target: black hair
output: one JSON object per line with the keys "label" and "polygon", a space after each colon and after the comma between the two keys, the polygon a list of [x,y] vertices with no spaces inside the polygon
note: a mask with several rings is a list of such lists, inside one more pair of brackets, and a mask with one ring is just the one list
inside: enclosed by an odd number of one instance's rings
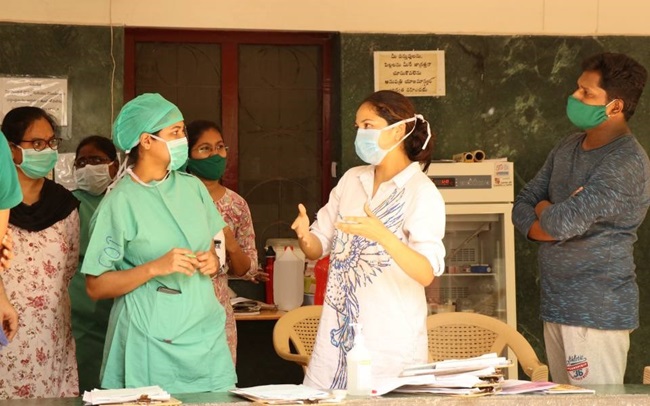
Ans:
{"label": "black hair", "polygon": [[623,100],[624,104],[623,111],[626,121],[630,119],[634,113],[646,83],[648,74],[646,69],[638,62],[625,54],[617,53],[608,53],[607,52],[591,56],[583,61],[582,66],[582,71],[592,71],[599,72],[601,77],[599,86],[606,91],[609,100],[619,99]]}
{"label": "black hair", "polygon": [[[403,95],[397,92],[388,90],[383,90],[374,93],[367,97],[361,104],[367,103],[371,105],[377,114],[385,120],[390,125],[400,121],[414,117],[416,113],[415,108],[411,101]],[[424,150],[422,148],[428,136],[427,127],[428,123],[422,120],[418,119],[414,122],[406,123],[405,135],[407,134],[415,127],[412,134],[404,140],[404,149],[409,159],[424,164],[424,171],[429,166],[434,147],[436,136],[432,131],[431,138]]]}
{"label": "black hair", "polygon": [[201,135],[206,131],[212,129],[217,131],[223,138],[223,134],[219,126],[214,122],[207,120],[195,120],[186,125],[188,141],[188,149],[192,149],[197,142]]}
{"label": "black hair", "polygon": [[16,145],[21,142],[28,128],[36,121],[40,119],[46,119],[51,126],[56,136],[60,130],[54,118],[41,108],[29,106],[21,106],[10,110],[5,116],[2,122],[1,129],[8,141]]}
{"label": "black hair", "polygon": [[99,135],[90,135],[81,140],[76,149],[75,158],[79,156],[79,152],[85,145],[91,145],[97,148],[103,152],[113,161],[117,161],[117,153],[116,148],[111,140],[103,136]]}

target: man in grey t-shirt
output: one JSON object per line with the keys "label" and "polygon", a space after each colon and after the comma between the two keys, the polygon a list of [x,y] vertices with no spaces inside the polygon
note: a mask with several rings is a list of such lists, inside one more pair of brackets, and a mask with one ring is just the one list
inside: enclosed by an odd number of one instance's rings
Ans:
{"label": "man in grey t-shirt", "polygon": [[603,53],[590,57],[583,62],[577,88],[567,101],[567,114],[570,121],[583,131],[564,138],[554,147],[542,168],[517,196],[513,210],[513,222],[518,230],[529,239],[540,242],[538,257],[541,288],[541,317],[544,322],[545,345],[552,379],[557,383],[586,384],[622,384],[626,366],[630,331],[638,327],[639,299],[633,256],[633,245],[637,238],[637,229],[644,219],[650,204],[650,162],[646,153],[631,133],[627,123],[634,112],[646,82],[647,70],[637,62],[624,54]]}

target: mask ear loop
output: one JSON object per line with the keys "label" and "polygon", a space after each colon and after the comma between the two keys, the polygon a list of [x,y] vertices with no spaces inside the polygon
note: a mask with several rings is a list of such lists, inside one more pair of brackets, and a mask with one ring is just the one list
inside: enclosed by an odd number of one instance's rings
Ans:
{"label": "mask ear loop", "polygon": [[[620,99],[617,98],[615,99],[614,99],[605,105],[605,109],[610,105],[616,101]],[[609,113],[608,115],[607,113],[607,117],[610,117]]]}
{"label": "mask ear loop", "polygon": [[417,124],[417,118],[427,124],[427,133],[428,135],[423,145],[422,150],[425,150],[432,136],[429,122],[420,114],[415,114],[416,122],[416,126]]}

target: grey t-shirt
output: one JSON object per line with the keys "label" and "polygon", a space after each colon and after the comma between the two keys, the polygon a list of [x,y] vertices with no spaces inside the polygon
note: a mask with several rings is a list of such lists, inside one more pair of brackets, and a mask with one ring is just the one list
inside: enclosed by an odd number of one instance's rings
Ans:
{"label": "grey t-shirt", "polygon": [[[599,148],[585,151],[581,146],[585,133],[572,134],[557,144],[536,176],[524,187],[515,200],[512,219],[515,226],[526,237],[536,217],[534,209],[539,200],[548,200],[554,204],[544,211],[540,220],[541,228],[555,238],[557,242],[541,242],[538,257],[541,282],[541,318],[546,321],[568,325],[602,329],[632,329],[638,326],[639,300],[632,246],[637,239],[637,229],[644,219],[650,204],[650,162],[646,153],[633,135],[624,135]],[[583,191],[571,196],[581,186]]]}

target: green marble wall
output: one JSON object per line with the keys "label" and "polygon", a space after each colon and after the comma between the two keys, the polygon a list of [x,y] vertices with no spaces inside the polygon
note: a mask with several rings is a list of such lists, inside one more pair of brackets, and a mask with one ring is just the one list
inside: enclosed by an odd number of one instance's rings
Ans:
{"label": "green marble wall", "polygon": [[[484,150],[489,157],[506,156],[515,163],[516,193],[534,176],[554,144],[573,130],[565,115],[566,99],[575,89],[582,59],[600,51],[626,52],[650,69],[650,39],[642,37],[567,37],[419,35],[379,35],[341,34],[341,106],[342,170],[361,163],[355,155],[353,143],[355,131],[352,125],[359,102],[373,91],[373,52],[400,50],[444,50],[446,61],[446,82],[447,96],[439,98],[413,98],[418,111],[428,118],[438,135],[434,158],[451,158],[452,154],[479,148]],[[516,235],[516,269],[518,328],[532,344],[540,358],[544,359],[542,324],[539,318],[539,285],[536,258],[537,246]],[[645,311],[650,303],[650,219],[640,229],[635,252],[638,280],[641,292],[641,327],[632,334],[626,382],[641,383],[643,365],[649,365],[650,313]],[[650,147],[650,88],[645,93],[630,126],[644,147]]]}
{"label": "green marble wall", "polygon": [[[62,128],[62,136],[66,139],[61,147],[61,152],[73,152],[81,139],[90,134],[110,135],[113,114],[117,114],[122,104],[123,82],[123,57],[124,53],[123,28],[113,28],[113,56],[115,60],[115,74],[113,79],[113,62],[111,56],[111,28],[104,27],[27,24],[0,23],[0,76],[19,76],[28,75],[38,77],[67,77],[68,83],[70,116],[69,125]],[[113,88],[114,112],[111,111],[111,84],[113,80]]]}

